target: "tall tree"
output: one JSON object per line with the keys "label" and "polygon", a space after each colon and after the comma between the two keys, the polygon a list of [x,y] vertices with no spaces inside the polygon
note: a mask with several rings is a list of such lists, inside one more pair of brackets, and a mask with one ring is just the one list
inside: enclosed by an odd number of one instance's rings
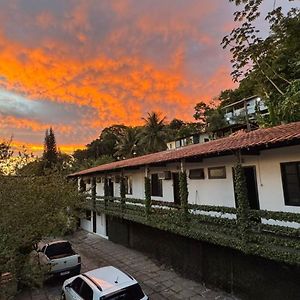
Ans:
{"label": "tall tree", "polygon": [[200,121],[203,126],[205,126],[205,130],[209,132],[212,132],[222,128],[228,125],[224,117],[224,114],[220,107],[218,108],[213,108],[205,103],[201,101],[201,102],[197,103],[195,107],[194,106],[195,111],[194,116],[195,119]]}
{"label": "tall tree", "polygon": [[51,168],[57,163],[58,159],[58,154],[55,136],[55,135],[53,130],[51,126],[49,130],[50,131],[46,130],[45,137],[44,145],[43,160],[45,161],[45,165],[47,168]]}
{"label": "tall tree", "polygon": [[143,145],[146,152],[151,153],[161,151],[166,149],[167,147],[165,139],[166,135],[165,128],[165,117],[161,118],[160,118],[159,114],[155,112],[151,112],[150,114],[149,112],[147,117],[142,119],[145,121],[144,129],[141,133],[141,137],[140,141],[141,145]]}
{"label": "tall tree", "polygon": [[[13,276],[13,280],[17,282],[19,286],[26,286],[42,284],[42,277],[40,271],[30,258],[30,254],[34,245],[44,237],[51,236],[61,236],[70,230],[74,229],[78,218],[79,210],[82,206],[83,202],[83,196],[78,193],[76,185],[69,181],[63,176],[52,175],[50,176],[31,176],[27,177],[21,176],[0,176],[0,241],[0,274],[10,271]],[[0,292],[0,299],[13,299],[9,293],[13,291],[5,290],[10,286],[1,285]]]}
{"label": "tall tree", "polygon": [[[292,107],[295,115],[299,115],[298,111],[300,110],[299,87],[298,83],[300,76],[299,64],[300,58],[300,39],[299,35],[300,27],[300,18],[299,9],[293,8],[289,11],[287,15],[283,15],[281,7],[276,7],[266,15],[265,19],[270,23],[270,34],[265,38],[255,26],[254,21],[260,17],[260,7],[264,0],[229,0],[241,8],[233,14],[238,25],[229,35],[225,36],[222,42],[224,48],[229,47],[232,54],[233,71],[232,76],[235,81],[245,78],[242,80],[256,82],[259,88],[258,91],[267,101],[270,113],[270,124],[274,124],[291,121],[290,115],[283,112],[282,107]],[[293,122],[299,118],[292,118]]]}
{"label": "tall tree", "polygon": [[124,133],[120,136],[118,138],[117,144],[115,147],[116,152],[115,152],[114,156],[120,158],[129,158],[140,155],[142,154],[142,150],[139,143],[139,139],[141,131],[142,130],[138,127],[128,127]]}

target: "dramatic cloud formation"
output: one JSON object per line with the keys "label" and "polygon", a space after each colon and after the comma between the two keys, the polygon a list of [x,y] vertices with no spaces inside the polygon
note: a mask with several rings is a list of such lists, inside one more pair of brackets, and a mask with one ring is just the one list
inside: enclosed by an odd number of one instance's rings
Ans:
{"label": "dramatic cloud formation", "polygon": [[151,110],[161,111],[171,119],[175,117],[187,120],[192,120],[193,105],[200,100],[208,101],[222,90],[234,86],[229,75],[230,71],[228,54],[219,45],[221,39],[231,27],[232,13],[233,7],[227,1],[211,0],[207,1],[191,0],[123,0],[118,1],[102,0],[0,0],[0,136],[14,134],[16,140],[33,145],[41,145],[45,129],[52,125],[62,148],[84,145],[98,136],[102,128],[115,123],[140,124],[142,116]]}

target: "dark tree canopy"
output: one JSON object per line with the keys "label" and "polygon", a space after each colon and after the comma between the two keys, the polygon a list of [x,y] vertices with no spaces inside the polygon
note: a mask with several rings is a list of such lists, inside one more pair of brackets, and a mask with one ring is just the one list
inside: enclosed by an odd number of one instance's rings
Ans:
{"label": "dark tree canopy", "polygon": [[53,130],[51,126],[49,130],[50,131],[46,130],[45,137],[44,145],[43,160],[45,161],[45,165],[47,168],[51,168],[57,163],[58,159],[58,154],[55,136],[55,135]]}
{"label": "dark tree canopy", "polygon": [[146,153],[151,153],[161,151],[166,149],[167,148],[166,141],[166,133],[165,122],[166,118],[165,117],[161,118],[159,114],[155,112],[151,112],[150,114],[149,112],[147,117],[142,119],[145,121],[144,127],[141,136],[140,143],[144,148]]}
{"label": "dark tree canopy", "polygon": [[[263,0],[229,0],[236,4],[238,9],[234,14],[234,19],[238,25],[233,29],[231,33],[223,38],[222,44],[224,48],[228,48],[232,54],[232,58],[231,62],[233,67],[232,76],[235,81],[240,81],[240,87],[234,91],[223,91],[220,96],[221,100],[225,100],[226,104],[235,100],[237,95],[242,97],[240,100],[249,95],[250,90],[252,95],[257,94],[266,100],[270,113],[269,118],[265,121],[266,125],[275,125],[284,122],[288,122],[300,120],[299,116],[300,106],[300,91],[299,87],[300,73],[299,63],[300,59],[300,10],[297,8],[291,8],[287,14],[282,13],[282,8],[274,5],[273,9],[264,16],[262,16],[260,10]],[[256,27],[254,21],[258,18],[264,18],[269,24],[269,34],[266,38]]]}

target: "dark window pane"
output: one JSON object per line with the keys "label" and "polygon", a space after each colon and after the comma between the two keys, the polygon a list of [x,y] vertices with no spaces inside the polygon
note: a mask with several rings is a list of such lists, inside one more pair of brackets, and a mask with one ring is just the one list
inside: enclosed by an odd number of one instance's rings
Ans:
{"label": "dark window pane", "polygon": [[285,170],[286,174],[295,174],[296,176],[297,172],[297,168],[296,164],[286,164],[285,166]]}
{"label": "dark window pane", "polygon": [[290,163],[281,163],[282,180],[284,193],[285,203],[287,205],[293,205],[300,206],[300,162],[294,162]]}
{"label": "dark window pane", "polygon": [[71,288],[79,295],[82,283],[83,283],[83,280],[79,277],[77,277],[71,284]]}
{"label": "dark window pane", "polygon": [[189,178],[192,179],[204,179],[204,169],[202,168],[200,169],[191,169],[189,172]]}
{"label": "dark window pane", "polygon": [[162,197],[163,193],[162,186],[162,180],[158,178],[158,174],[152,174],[151,177],[151,196],[157,196]]}
{"label": "dark window pane", "polygon": [[93,291],[89,285],[85,282],[83,282],[79,295],[85,300],[93,300]]}
{"label": "dark window pane", "polygon": [[71,244],[68,242],[61,242],[59,243],[55,243],[48,246],[47,246],[45,255],[46,254],[49,258],[53,258],[57,256],[61,256],[64,255],[64,256],[68,255],[72,255],[74,252],[72,249]]}
{"label": "dark window pane", "polygon": [[86,220],[91,220],[91,210],[86,210]]}

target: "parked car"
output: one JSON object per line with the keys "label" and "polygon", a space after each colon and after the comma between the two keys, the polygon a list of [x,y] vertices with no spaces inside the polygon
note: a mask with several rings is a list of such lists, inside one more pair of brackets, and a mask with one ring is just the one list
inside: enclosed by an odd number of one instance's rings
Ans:
{"label": "parked car", "polygon": [[64,283],[62,289],[61,300],[115,300],[119,299],[126,300],[145,300],[149,299],[144,293],[136,280],[131,276],[112,266],[107,266],[90,271],[68,279]]}
{"label": "parked car", "polygon": [[49,267],[48,273],[52,275],[58,275],[62,276],[71,274],[74,275],[80,274],[81,266],[81,259],[80,255],[75,252],[72,247],[69,241],[63,240],[58,241],[53,241],[49,243],[44,243],[42,242],[38,244],[37,252],[38,254],[38,259],[41,264]]}

